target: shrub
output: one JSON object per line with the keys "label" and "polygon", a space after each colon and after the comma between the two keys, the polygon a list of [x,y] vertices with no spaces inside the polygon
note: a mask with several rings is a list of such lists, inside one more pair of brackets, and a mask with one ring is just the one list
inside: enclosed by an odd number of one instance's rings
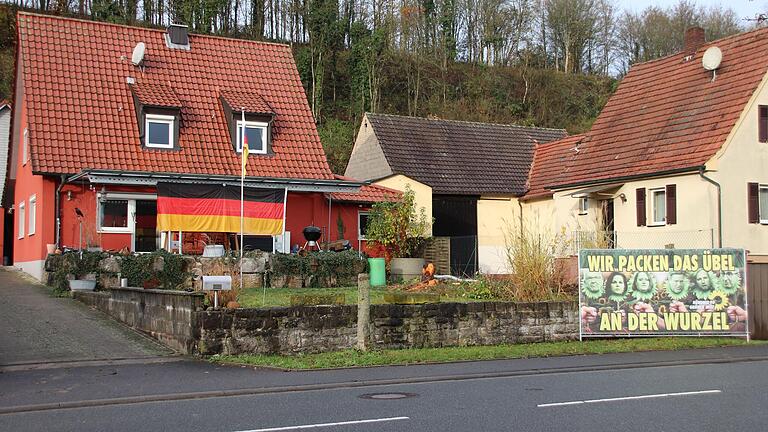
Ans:
{"label": "shrub", "polygon": [[357,274],[366,271],[367,262],[361,258],[357,252],[353,250],[338,252],[312,252],[304,256],[296,254],[273,254],[271,262],[271,274],[275,276],[298,276],[305,280],[309,286],[318,287],[328,287],[348,285],[356,281]]}
{"label": "shrub", "polygon": [[369,243],[371,252],[379,254],[383,251],[384,258],[388,261],[394,257],[410,257],[420,252],[426,241],[425,237],[432,222],[427,218],[424,207],[417,213],[415,203],[415,194],[408,186],[400,200],[392,202],[380,202],[374,204],[369,214],[366,236]]}
{"label": "shrub", "polygon": [[510,274],[507,283],[502,284],[500,293],[503,298],[524,302],[549,300],[564,296],[566,287],[565,275],[562,266],[557,265],[556,257],[562,254],[567,249],[568,245],[564,232],[557,235],[550,235],[545,233],[535,232],[525,229],[508,230],[505,234],[506,256]]}
{"label": "shrub", "polygon": [[[179,289],[189,274],[184,271],[184,257],[164,250],[159,250],[151,253],[123,256],[121,260],[121,276],[128,279],[128,285],[134,287],[156,288],[163,289]],[[163,262],[162,270],[155,270],[155,263],[158,258],[162,258]]]}

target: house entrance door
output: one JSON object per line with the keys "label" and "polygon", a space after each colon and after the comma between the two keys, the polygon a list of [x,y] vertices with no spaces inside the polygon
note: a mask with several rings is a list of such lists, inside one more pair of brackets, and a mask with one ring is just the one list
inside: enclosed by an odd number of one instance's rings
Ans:
{"label": "house entrance door", "polygon": [[608,245],[609,248],[616,248],[615,239],[614,210],[614,199],[609,199],[607,200],[603,200],[601,201],[603,209],[602,213],[603,215],[603,227]]}
{"label": "house entrance door", "polygon": [[157,250],[159,244],[159,240],[157,230],[157,201],[153,200],[136,200],[134,218],[134,246],[133,250],[137,252],[151,252]]}

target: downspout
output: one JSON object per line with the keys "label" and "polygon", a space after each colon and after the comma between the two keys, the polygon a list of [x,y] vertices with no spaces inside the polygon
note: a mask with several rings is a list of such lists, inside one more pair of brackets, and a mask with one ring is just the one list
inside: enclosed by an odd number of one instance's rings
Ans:
{"label": "downspout", "polygon": [[699,169],[699,174],[701,178],[710,183],[714,185],[717,189],[718,198],[717,205],[718,229],[718,247],[722,248],[723,241],[722,230],[722,200],[721,185],[717,182],[710,178],[704,175],[704,171],[705,167],[701,166]]}
{"label": "downspout", "polygon": [[56,190],[55,199],[55,243],[57,248],[61,248],[60,241],[61,219],[60,202],[61,198],[60,197],[63,187],[67,182],[67,175],[62,173],[60,183]]}
{"label": "downspout", "polygon": [[520,234],[520,238],[522,239],[524,234],[523,223],[523,208],[522,203],[520,199],[517,200],[518,203],[519,209]]}

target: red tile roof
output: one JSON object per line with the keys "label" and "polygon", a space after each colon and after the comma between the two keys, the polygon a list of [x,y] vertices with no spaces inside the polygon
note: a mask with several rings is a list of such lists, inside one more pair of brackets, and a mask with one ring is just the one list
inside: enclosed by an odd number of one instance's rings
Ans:
{"label": "red tile roof", "polygon": [[136,96],[143,105],[162,107],[169,107],[178,108],[182,107],[182,102],[170,86],[156,83],[140,83],[131,86]]}
{"label": "red tile roof", "polygon": [[[169,49],[164,42],[164,31],[48,16],[20,13],[18,17],[19,59],[22,63],[29,124],[32,166],[36,173],[75,173],[85,168],[159,172],[240,175],[240,157],[233,149],[220,98],[221,89],[236,89],[263,97],[276,114],[273,132],[272,155],[252,155],[247,169],[250,176],[328,179],[334,178],[325,157],[290,48],[285,45],[190,34],[190,50]],[[140,86],[151,84],[171,87],[181,102],[182,125],[178,151],[142,150],[128,77],[133,77]],[[132,51],[139,41],[147,44],[143,67],[136,67],[130,62]]]}
{"label": "red tile roof", "polygon": [[[327,194],[333,201],[359,203],[366,203],[387,202],[397,201],[402,196],[402,192],[397,190],[378,185],[372,184],[360,188],[359,192],[355,193],[342,193],[336,192]],[[337,180],[348,180],[352,181],[355,180],[348,177],[334,175]]]}
{"label": "red tile roof", "polygon": [[[633,66],[610,99],[586,136],[579,145],[580,150],[564,168],[559,184],[587,183],[615,178],[703,166],[722,146],[768,69],[768,27],[707,43],[698,49],[692,59],[685,61],[682,53]],[[713,82],[712,73],[703,69],[701,60],[704,52],[709,46],[717,46],[722,50],[723,59]]]}
{"label": "red tile roof", "polygon": [[244,108],[246,113],[270,114],[274,112],[267,102],[259,94],[233,90],[222,90],[221,93],[222,96],[234,111],[240,111]]}
{"label": "red tile roof", "polygon": [[532,199],[552,196],[552,191],[546,187],[564,182],[563,169],[576,154],[574,149],[586,135],[573,135],[557,141],[537,145],[534,158],[529,177],[528,191],[525,195],[524,199]]}

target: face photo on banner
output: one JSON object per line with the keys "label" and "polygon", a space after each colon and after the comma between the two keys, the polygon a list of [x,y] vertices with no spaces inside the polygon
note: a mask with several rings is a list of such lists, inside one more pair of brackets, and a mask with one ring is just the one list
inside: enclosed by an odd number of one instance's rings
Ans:
{"label": "face photo on banner", "polygon": [[676,250],[581,250],[579,258],[579,301],[581,334],[585,337],[707,334],[745,336],[747,323],[746,292],[744,285],[745,258],[744,251],[736,249]]}

